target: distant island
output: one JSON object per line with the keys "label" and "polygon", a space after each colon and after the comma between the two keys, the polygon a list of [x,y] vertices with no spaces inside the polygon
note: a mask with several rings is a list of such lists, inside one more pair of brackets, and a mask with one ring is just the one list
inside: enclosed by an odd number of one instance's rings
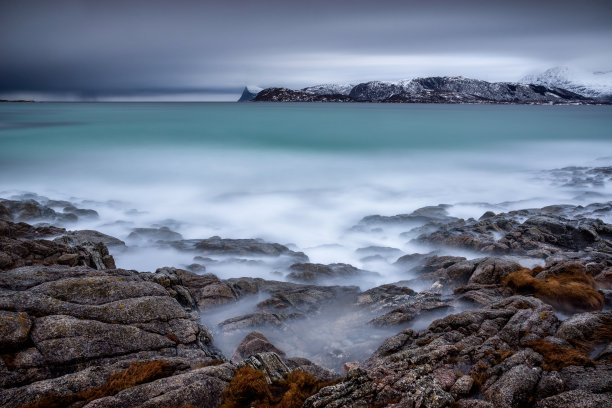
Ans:
{"label": "distant island", "polygon": [[2,102],[23,103],[33,103],[36,101],[32,100],[10,100],[0,99],[0,103]]}
{"label": "distant island", "polygon": [[567,78],[567,71],[556,67],[538,75],[529,75],[519,82],[492,82],[462,77],[438,76],[396,81],[373,81],[356,84],[331,84],[319,85],[296,90],[286,88],[272,87],[257,91],[252,87],[246,87],[239,101],[270,102],[367,102],[390,103],[443,103],[532,104],[612,104],[612,91],[581,85]]}

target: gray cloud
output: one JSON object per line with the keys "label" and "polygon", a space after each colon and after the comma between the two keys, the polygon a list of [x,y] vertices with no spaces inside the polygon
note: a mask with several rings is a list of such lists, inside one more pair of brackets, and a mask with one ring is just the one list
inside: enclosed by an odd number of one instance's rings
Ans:
{"label": "gray cloud", "polygon": [[307,2],[226,0],[221,2],[187,0],[107,1],[80,0],[28,1],[0,0],[0,93],[61,93],[85,98],[169,94],[219,94],[237,92],[243,84],[276,85],[299,87],[327,81],[351,82],[375,79],[396,79],[422,75],[463,75],[492,80],[516,80],[527,72],[563,64],[591,70],[612,70],[612,8],[604,1],[577,2],[573,1],[542,2],[532,1],[404,1],[316,0]]}

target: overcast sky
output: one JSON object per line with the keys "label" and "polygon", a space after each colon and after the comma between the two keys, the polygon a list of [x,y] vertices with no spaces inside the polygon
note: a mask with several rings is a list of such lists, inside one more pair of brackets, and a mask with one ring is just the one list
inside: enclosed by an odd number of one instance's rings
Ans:
{"label": "overcast sky", "polygon": [[353,83],[371,80],[391,80],[434,75],[460,75],[493,81],[514,81],[529,73],[560,65],[591,71],[612,71],[612,4],[610,0],[506,1],[411,1],[311,0],[307,1],[275,0],[220,0],[215,2],[204,0],[104,0],[0,0],[0,95],[54,99],[100,100],[235,99],[244,85],[301,87],[329,82]]}

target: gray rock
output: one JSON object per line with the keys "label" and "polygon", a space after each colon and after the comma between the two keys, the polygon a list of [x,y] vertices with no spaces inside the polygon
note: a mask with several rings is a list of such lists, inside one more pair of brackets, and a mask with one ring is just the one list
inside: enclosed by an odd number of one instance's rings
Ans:
{"label": "gray rock", "polygon": [[459,396],[464,396],[469,394],[473,386],[474,381],[471,376],[467,375],[459,377],[450,389],[450,392],[453,397],[456,398]]}
{"label": "gray rock", "polygon": [[336,379],[340,377],[340,375],[334,371],[331,370],[313,363],[309,360],[304,358],[294,358],[285,358],[285,362],[289,368],[293,371],[297,370],[301,370],[307,372],[312,375],[316,378],[322,381],[331,381]]}
{"label": "gray rock", "polygon": [[525,406],[534,394],[540,377],[541,369],[532,368],[525,365],[518,365],[503,374],[500,379],[485,391],[485,397],[497,407],[508,407],[517,408]]}
{"label": "gray rock", "polygon": [[558,372],[552,371],[554,372],[543,372],[540,379],[536,389],[535,396],[538,401],[563,392],[566,388],[565,382],[561,376]]}
{"label": "gray rock", "polygon": [[203,255],[242,255],[269,256],[273,257],[286,256],[300,262],[307,262],[308,258],[304,253],[293,251],[283,245],[275,243],[269,243],[259,239],[223,239],[217,236],[201,240],[188,240],[176,241],[173,245],[175,248],[185,250],[193,250],[198,252]]}
{"label": "gray rock", "polygon": [[385,313],[371,320],[370,324],[377,326],[385,326],[398,325],[408,321],[412,320],[421,315],[432,312],[450,308],[451,307],[448,303],[441,301],[441,295],[437,293],[426,292],[422,292],[410,297],[404,296],[400,305]]}
{"label": "gray rock", "polygon": [[222,398],[222,394],[233,374],[233,369],[228,363],[221,366],[206,367],[175,375],[126,389],[113,396],[98,399],[87,404],[85,408],[135,408],[139,407],[154,408],[194,406],[205,408],[217,408]]}
{"label": "gray rock", "polygon": [[96,244],[101,242],[108,247],[125,247],[125,243],[117,238],[92,230],[79,230],[75,231],[68,231],[62,236],[54,239],[54,241],[71,246],[78,246],[87,243],[91,243]]}
{"label": "gray rock", "polygon": [[229,279],[224,281],[234,292],[239,297],[261,293],[267,293],[270,297],[266,300],[259,303],[257,307],[261,312],[276,313],[300,313],[305,314],[317,311],[323,306],[337,301],[346,300],[351,302],[359,292],[359,288],[355,286],[323,286],[266,280],[258,278],[240,278],[236,279]]}
{"label": "gray rock", "polygon": [[290,314],[278,313],[255,313],[238,316],[227,319],[218,324],[219,328],[226,332],[252,328],[256,328],[266,326],[284,327],[285,325],[284,321],[291,319],[300,318],[304,315],[297,313]]}
{"label": "gray rock", "polygon": [[272,352],[282,357],[285,357],[285,353],[273,345],[261,332],[253,331],[248,334],[241,342],[236,349],[235,353],[231,356],[231,361],[236,363],[241,361],[256,354],[266,352]]}
{"label": "gray rock", "polygon": [[170,228],[163,226],[165,227],[153,228],[135,228],[128,236],[128,240],[132,241],[141,242],[154,242],[161,241],[166,242],[179,241],[183,239],[182,235],[169,229]]}
{"label": "gray rock", "polygon": [[45,237],[59,233],[65,233],[65,231],[52,227],[35,228],[25,224],[17,224],[0,220],[0,269],[9,269],[27,265],[38,264],[50,265],[55,264],[62,264],[71,266],[84,265],[99,269],[115,268],[115,263],[106,246],[100,242],[96,244],[89,242],[73,247],[57,242],[36,238]]}
{"label": "gray rock", "polygon": [[104,323],[93,320],[81,320],[69,316],[53,315],[36,319],[31,338],[35,346],[41,353],[48,364],[64,364],[89,360],[96,358],[118,355],[145,350],[155,350],[175,346],[174,342],[165,336],[148,332],[132,326]]}
{"label": "gray rock", "polygon": [[289,368],[277,354],[273,352],[266,352],[253,355],[239,363],[236,367],[248,366],[264,372],[268,383],[272,383],[272,381],[283,379],[288,374],[292,371]]}
{"label": "gray rock", "polygon": [[594,367],[568,366],[563,368],[560,372],[560,375],[570,389],[580,389],[589,391],[595,393],[599,393],[612,391],[612,365],[608,364],[598,364]]}
{"label": "gray rock", "polygon": [[239,295],[230,286],[216,277],[215,275],[209,274],[197,274],[176,268],[175,272],[181,279],[184,286],[188,288],[200,307],[207,308],[214,305],[218,305],[236,301]]}
{"label": "gray rock", "polygon": [[[189,366],[224,358],[211,344],[212,340],[207,330],[199,324],[199,317],[180,290],[180,278],[168,271],[152,274],[141,274],[132,271],[118,270],[101,271],[83,267],[49,266],[31,266],[9,270],[0,274],[0,308],[6,311],[1,316],[24,316],[21,330],[6,338],[11,342],[0,368],[1,386],[6,388],[34,381],[39,382],[67,373],[76,373],[89,367],[105,366],[120,360],[175,357],[183,359],[183,364]],[[27,333],[28,319],[32,321],[31,329]]]}
{"label": "gray rock", "polygon": [[288,279],[301,282],[320,282],[331,281],[339,279],[343,279],[349,277],[370,277],[381,276],[377,273],[366,271],[359,269],[347,264],[332,264],[328,265],[307,263],[298,263],[290,266],[289,270],[291,271],[287,276]]}
{"label": "gray rock", "polygon": [[29,335],[32,324],[32,322],[27,313],[21,312],[20,313],[0,310],[0,349],[8,349],[19,346],[27,340]]}
{"label": "gray rock", "polygon": [[501,284],[504,277],[513,272],[514,272],[523,268],[515,262],[498,258],[486,258],[478,263],[474,271],[469,279],[468,284]]}
{"label": "gray rock", "polygon": [[376,307],[377,309],[381,309],[393,307],[398,305],[394,301],[399,296],[412,296],[416,294],[415,291],[407,287],[394,285],[395,284],[389,284],[385,285],[382,285],[365,291],[357,296],[356,304],[359,306],[365,306]]}
{"label": "gray rock", "polygon": [[575,407],[586,408],[608,408],[612,407],[612,393],[608,392],[603,394],[596,394],[583,390],[572,390],[553,396],[552,396],[538,402],[535,406],[537,408],[571,408]]}
{"label": "gray rock", "polygon": [[606,312],[589,312],[576,314],[568,318],[561,323],[555,335],[560,338],[569,341],[588,341],[597,340],[593,338],[596,331],[609,325],[612,321],[612,311]]}

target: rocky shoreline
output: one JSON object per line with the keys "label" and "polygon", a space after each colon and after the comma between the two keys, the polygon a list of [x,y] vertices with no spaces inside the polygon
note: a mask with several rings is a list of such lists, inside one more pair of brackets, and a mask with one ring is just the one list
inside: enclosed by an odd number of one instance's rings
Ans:
{"label": "rocky shoreline", "polygon": [[[288,246],[255,239],[229,239],[218,237],[188,240],[166,227],[134,229],[130,240],[192,254],[193,263],[182,268],[160,266],[154,273],[118,269],[111,253],[130,247],[124,241],[92,230],[69,231],[61,227],[77,220],[98,217],[96,212],[70,203],[27,197],[0,201],[0,407],[301,407],[612,407],[612,225],[602,221],[612,213],[612,201],[584,206],[561,205],[498,213],[486,212],[478,219],[451,218],[445,205],[425,207],[408,214],[367,216],[350,230],[363,235],[402,230],[402,236],[424,244],[467,251],[475,256],[448,255],[445,251],[405,254],[395,248],[369,247],[358,250],[367,261],[389,263],[404,279],[363,290],[350,284],[358,279],[375,281],[382,274],[373,267],[366,270],[346,264],[312,264],[306,254]],[[225,262],[234,265],[250,263],[277,271],[278,280],[236,276],[223,280],[206,270]]]}

